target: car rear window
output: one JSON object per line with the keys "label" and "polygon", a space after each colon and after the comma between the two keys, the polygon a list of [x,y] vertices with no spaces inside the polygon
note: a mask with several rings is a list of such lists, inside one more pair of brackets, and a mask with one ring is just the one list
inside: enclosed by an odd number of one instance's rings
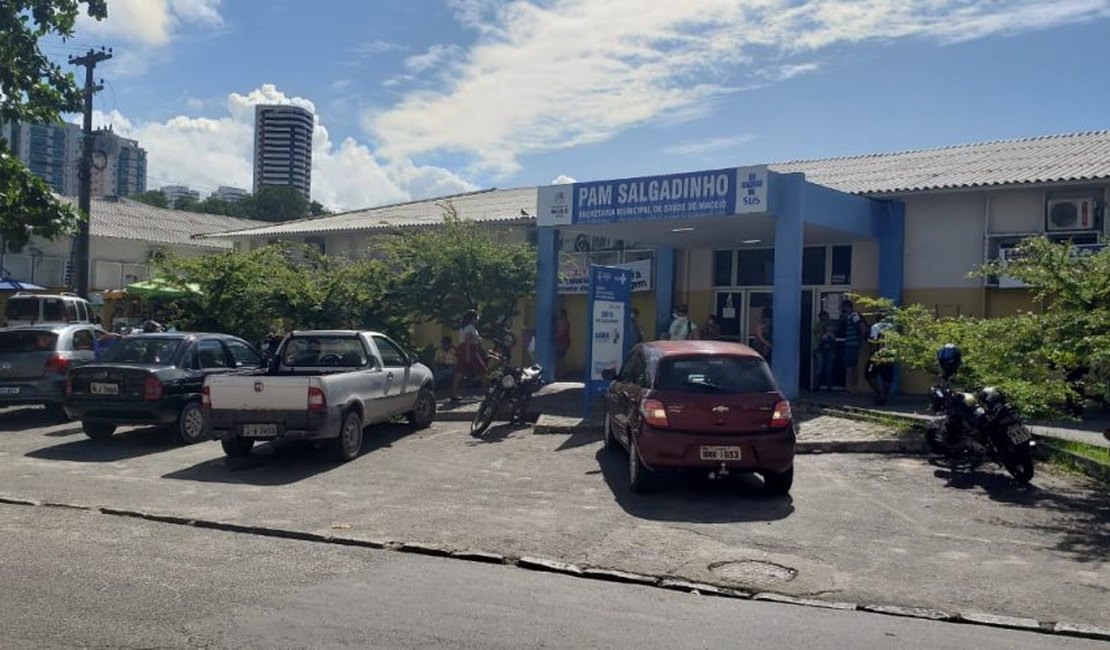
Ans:
{"label": "car rear window", "polygon": [[0,353],[21,353],[54,351],[58,337],[57,333],[47,330],[23,330],[21,331],[10,331],[0,332]]}
{"label": "car rear window", "polygon": [[361,367],[367,363],[367,356],[364,346],[358,338],[350,337],[297,337],[289,340],[282,354],[283,365],[290,367],[303,366],[316,367]]}
{"label": "car rear window", "polygon": [[182,345],[183,341],[179,339],[137,337],[135,338],[126,338],[104,351],[100,361],[112,363],[127,363],[161,365],[172,365]]}
{"label": "car rear window", "polygon": [[733,394],[748,393],[759,393],[775,391],[777,387],[766,363],[761,359],[751,357],[705,356],[703,357],[686,357],[662,360],[659,365],[658,376],[655,388],[659,390],[674,391],[698,391]]}
{"label": "car rear window", "polygon": [[40,320],[39,310],[40,302],[37,298],[10,298],[7,303],[5,310],[5,315],[8,320],[31,321],[35,321]]}

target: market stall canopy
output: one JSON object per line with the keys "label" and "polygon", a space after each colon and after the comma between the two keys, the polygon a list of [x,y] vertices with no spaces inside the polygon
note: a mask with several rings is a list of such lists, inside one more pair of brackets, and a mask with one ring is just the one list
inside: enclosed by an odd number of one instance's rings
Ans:
{"label": "market stall canopy", "polygon": [[28,282],[22,282],[8,278],[6,279],[0,280],[0,291],[41,291],[45,290],[44,287]]}
{"label": "market stall canopy", "polygon": [[199,285],[191,283],[180,283],[164,278],[154,278],[149,280],[133,283],[126,287],[127,293],[149,299],[166,299],[179,298],[202,294]]}

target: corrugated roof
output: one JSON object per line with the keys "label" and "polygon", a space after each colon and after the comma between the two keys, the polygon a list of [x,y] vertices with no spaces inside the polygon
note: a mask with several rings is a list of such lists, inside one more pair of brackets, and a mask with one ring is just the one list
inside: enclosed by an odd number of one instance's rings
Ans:
{"label": "corrugated roof", "polygon": [[809,181],[848,193],[865,194],[887,194],[919,191],[1036,183],[1090,181],[1110,178],[1110,130],[958,145],[941,148],[825,159],[795,161],[770,165],[770,169],[780,172],[803,172]]}
{"label": "corrugated roof", "polygon": [[224,233],[220,237],[278,237],[284,235],[303,235],[382,228],[409,227],[442,224],[445,208],[449,203],[461,218],[489,223],[522,221],[530,224],[534,220],[537,190],[533,187],[499,190],[485,190],[430,199],[412,201],[293,221]]}
{"label": "corrugated roof", "polygon": [[[786,162],[768,165],[771,170],[784,173],[803,172],[809,181],[848,193],[876,195],[933,190],[1051,182],[1088,181],[1110,179],[1110,130],[969,144],[932,149]],[[224,233],[220,237],[271,237],[406,226],[434,225],[442,220],[442,206],[450,201],[461,217],[486,222],[533,221],[536,204],[537,187],[500,190],[490,190],[383,206]]]}
{"label": "corrugated roof", "polygon": [[[90,232],[92,236],[106,237],[141,241],[159,244],[181,245],[217,249],[226,249],[232,246],[229,241],[217,239],[195,239],[196,236],[255,227],[266,223],[264,222],[216,215],[159,208],[136,201],[122,198],[118,199],[92,199],[91,204]],[[77,204],[72,198],[65,198],[70,203]]]}

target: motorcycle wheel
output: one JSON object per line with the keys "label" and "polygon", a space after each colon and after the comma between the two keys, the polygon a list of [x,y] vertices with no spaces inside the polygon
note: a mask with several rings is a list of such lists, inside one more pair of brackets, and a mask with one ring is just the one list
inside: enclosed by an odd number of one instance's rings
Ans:
{"label": "motorcycle wheel", "polygon": [[1034,464],[1030,443],[1025,443],[1015,447],[1010,445],[999,451],[1001,463],[1019,485],[1026,485],[1031,481],[1034,475]]}
{"label": "motorcycle wheel", "polygon": [[471,435],[475,437],[481,437],[490,426],[500,405],[501,399],[500,391],[495,390],[487,394],[480,405],[471,423]]}
{"label": "motorcycle wheel", "polygon": [[935,420],[928,423],[925,433],[925,438],[927,446],[933,453],[943,456],[949,456],[951,450],[945,441],[945,437],[944,424],[943,420]]}

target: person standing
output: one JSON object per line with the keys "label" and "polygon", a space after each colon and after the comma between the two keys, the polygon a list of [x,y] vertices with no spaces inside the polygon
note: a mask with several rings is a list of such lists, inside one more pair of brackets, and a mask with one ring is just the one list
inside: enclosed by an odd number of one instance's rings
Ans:
{"label": "person standing", "polygon": [[858,393],[858,366],[860,350],[866,334],[864,321],[861,314],[855,310],[853,302],[846,298],[840,304],[839,336],[844,342],[844,357],[843,361],[846,377],[846,386],[849,393]]}
{"label": "person standing", "polygon": [[703,340],[720,340],[721,336],[721,328],[715,316],[709,313],[706,318],[704,325],[702,329],[700,338]]}
{"label": "person standing", "polygon": [[560,311],[555,323],[555,347],[557,363],[555,368],[556,374],[565,371],[564,362],[572,342],[571,333],[571,326],[567,311],[564,307]]}
{"label": "person standing", "polygon": [[639,311],[636,307],[632,307],[630,311],[630,334],[629,343],[631,348],[643,342],[643,333],[642,328],[639,322]]}
{"label": "person standing", "polygon": [[456,369],[452,378],[450,397],[451,401],[459,401],[458,391],[463,378],[472,377],[477,379],[481,388],[484,392],[488,382],[486,356],[481,344],[481,339],[477,328],[479,321],[479,314],[474,310],[469,310],[464,315],[460,324],[459,338],[460,342],[457,349]]}
{"label": "person standing", "polygon": [[456,370],[457,364],[457,352],[450,336],[442,337],[440,347],[436,349],[434,361],[435,366],[434,373],[434,385],[438,390],[451,381]]}
{"label": "person standing", "polygon": [[883,314],[878,321],[870,328],[869,337],[869,343],[871,347],[870,359],[866,369],[865,376],[874,393],[874,400],[877,405],[885,404],[889,396],[894,375],[894,365],[886,359],[881,358],[879,354],[883,346],[884,333],[893,327],[886,314]]}
{"label": "person standing", "polygon": [[827,392],[832,390],[833,365],[835,353],[836,331],[836,324],[832,322],[828,311],[822,310],[818,316],[818,322],[814,329],[815,347],[815,366],[816,370],[815,383],[817,390],[824,388]]}
{"label": "person standing", "polygon": [[771,306],[763,306],[761,316],[755,335],[757,349],[769,364],[772,362],[773,320],[773,310]]}
{"label": "person standing", "polygon": [[698,338],[697,326],[689,319],[688,309],[686,305],[680,305],[674,309],[672,316],[673,318],[668,330],[668,336],[669,340],[693,340]]}

